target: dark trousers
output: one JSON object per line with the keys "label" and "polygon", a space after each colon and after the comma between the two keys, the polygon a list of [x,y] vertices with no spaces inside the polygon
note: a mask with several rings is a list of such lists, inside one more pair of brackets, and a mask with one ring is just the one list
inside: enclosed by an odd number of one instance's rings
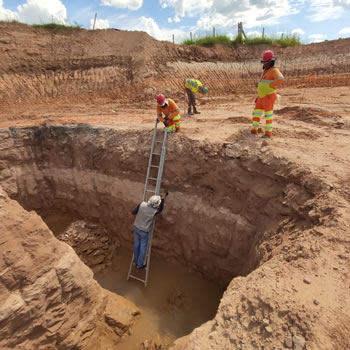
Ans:
{"label": "dark trousers", "polygon": [[190,108],[191,106],[196,107],[196,102],[195,95],[190,89],[186,88],[186,92],[188,97],[188,107]]}

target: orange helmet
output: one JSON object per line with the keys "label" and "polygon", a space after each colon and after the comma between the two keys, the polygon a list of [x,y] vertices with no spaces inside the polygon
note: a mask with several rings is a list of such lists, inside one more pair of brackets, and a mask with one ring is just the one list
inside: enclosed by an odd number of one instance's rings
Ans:
{"label": "orange helmet", "polygon": [[268,50],[264,52],[261,60],[261,63],[266,63],[272,60],[275,60],[276,59],[274,53],[272,52],[274,51]]}

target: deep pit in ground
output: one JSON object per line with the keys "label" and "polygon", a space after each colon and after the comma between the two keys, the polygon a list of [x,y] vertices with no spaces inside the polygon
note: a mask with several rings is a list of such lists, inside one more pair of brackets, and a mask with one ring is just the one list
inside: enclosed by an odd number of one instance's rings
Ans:
{"label": "deep pit in ground", "polygon": [[[233,277],[247,275],[265,261],[272,257],[273,249],[267,239],[275,237],[283,230],[293,227],[305,228],[312,224],[308,213],[310,209],[307,203],[317,191],[318,183],[305,185],[305,179],[286,161],[274,157],[266,146],[249,147],[238,144],[214,144],[197,142],[180,135],[168,138],[167,156],[162,187],[170,192],[165,209],[157,221],[152,248],[152,264],[148,289],[136,283],[123,281],[120,276],[126,276],[131,252],[133,218],[129,211],[138,204],[142,196],[152,134],[148,131],[123,132],[107,128],[80,124],[74,125],[1,129],[1,142],[0,177],[3,188],[27,210],[35,210],[49,222],[53,212],[59,217],[56,225],[63,227],[78,218],[100,226],[120,243],[106,269],[95,275],[103,287],[134,299],[136,304],[160,294],[152,293],[152,288],[174,290],[175,309],[188,303],[197,294],[192,294],[194,286],[175,289],[173,284],[182,275],[181,283],[188,284],[192,278],[199,286],[195,292],[205,294],[203,299],[197,298],[198,304],[192,310],[199,310],[191,322],[188,313],[179,316],[179,324],[186,321],[188,325],[176,330],[176,324],[171,325],[171,317],[162,323],[174,337],[184,335],[200,324],[213,317],[223,289]],[[203,302],[209,305],[203,317],[198,317]],[[163,279],[170,275],[173,279]]]}

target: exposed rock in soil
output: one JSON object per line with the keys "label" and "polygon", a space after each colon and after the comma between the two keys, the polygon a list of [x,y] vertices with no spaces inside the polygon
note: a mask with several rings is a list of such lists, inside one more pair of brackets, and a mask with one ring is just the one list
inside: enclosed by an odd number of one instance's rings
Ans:
{"label": "exposed rock in soil", "polygon": [[118,239],[102,226],[96,223],[81,221],[76,221],[69,225],[69,227],[61,233],[57,235],[57,238],[67,243],[72,247],[83,262],[95,272],[99,271],[110,265],[116,248],[120,246]]}

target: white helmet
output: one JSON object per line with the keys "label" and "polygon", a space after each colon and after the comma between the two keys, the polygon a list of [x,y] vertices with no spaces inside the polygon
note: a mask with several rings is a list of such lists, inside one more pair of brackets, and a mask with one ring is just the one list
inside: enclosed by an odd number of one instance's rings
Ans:
{"label": "white helmet", "polygon": [[148,204],[154,208],[157,209],[160,205],[161,201],[161,197],[158,195],[153,195],[153,197],[152,195],[148,201]]}

